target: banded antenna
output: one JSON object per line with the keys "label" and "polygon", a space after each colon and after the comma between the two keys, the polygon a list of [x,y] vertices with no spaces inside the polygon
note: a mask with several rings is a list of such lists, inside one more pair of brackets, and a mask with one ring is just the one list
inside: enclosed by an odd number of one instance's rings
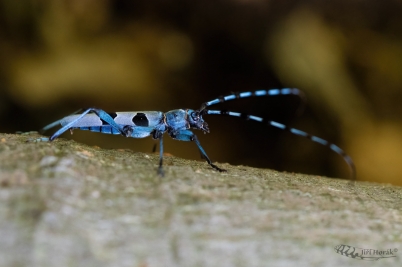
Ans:
{"label": "banded antenna", "polygon": [[340,147],[321,138],[295,128],[292,128],[280,123],[274,121],[266,120],[264,118],[244,113],[222,110],[208,110],[204,109],[203,113],[210,115],[223,115],[236,117],[268,124],[270,126],[292,133],[292,134],[304,137],[312,141],[322,145],[328,147],[333,151],[343,157],[343,158],[348,165],[351,171],[352,179],[355,180],[356,178],[356,170],[355,165],[351,157],[343,151]]}
{"label": "banded antenna", "polygon": [[[294,95],[299,96],[302,100],[302,104],[306,103],[305,102],[305,96],[303,92],[296,88],[284,88],[282,89],[277,89],[261,90],[236,93],[231,94],[226,96],[221,96],[213,100],[206,102],[202,104],[200,110],[199,108],[199,112],[203,114],[203,110],[210,106],[232,100],[253,97],[269,96],[290,95]],[[303,107],[298,109],[300,110],[299,111],[303,109]]]}
{"label": "banded antenna", "polygon": [[259,90],[250,92],[234,93],[226,96],[222,96],[213,100],[203,103],[199,111],[203,116],[204,114],[211,115],[223,115],[236,117],[268,124],[270,126],[292,133],[292,134],[304,137],[312,141],[327,147],[333,151],[341,156],[348,165],[351,171],[352,179],[355,180],[356,178],[356,170],[355,165],[351,157],[343,151],[340,147],[321,138],[295,128],[292,128],[280,123],[249,114],[223,110],[207,110],[206,108],[210,106],[232,100],[245,98],[252,97],[269,96],[288,95],[294,95],[298,96],[303,100],[302,103],[305,104],[305,96],[303,92],[296,88],[285,88],[281,89]]}

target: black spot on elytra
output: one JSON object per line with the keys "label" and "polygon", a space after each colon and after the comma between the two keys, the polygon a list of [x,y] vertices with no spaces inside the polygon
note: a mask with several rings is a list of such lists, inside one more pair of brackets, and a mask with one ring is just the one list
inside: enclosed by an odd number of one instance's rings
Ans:
{"label": "black spot on elytra", "polygon": [[113,119],[117,117],[117,114],[114,112],[110,113],[107,114],[110,115]]}
{"label": "black spot on elytra", "polygon": [[146,115],[143,113],[138,113],[133,117],[132,122],[135,124],[133,125],[139,126],[143,126],[147,127],[149,126],[149,122]]}

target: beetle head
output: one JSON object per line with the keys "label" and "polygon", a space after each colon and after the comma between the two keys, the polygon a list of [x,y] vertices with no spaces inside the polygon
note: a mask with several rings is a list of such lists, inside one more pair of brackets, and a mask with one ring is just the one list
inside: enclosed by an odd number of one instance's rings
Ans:
{"label": "beetle head", "polygon": [[205,133],[209,133],[209,131],[208,124],[202,119],[203,112],[198,110],[194,110],[188,109],[187,112],[187,119],[191,127],[197,129],[204,131]]}

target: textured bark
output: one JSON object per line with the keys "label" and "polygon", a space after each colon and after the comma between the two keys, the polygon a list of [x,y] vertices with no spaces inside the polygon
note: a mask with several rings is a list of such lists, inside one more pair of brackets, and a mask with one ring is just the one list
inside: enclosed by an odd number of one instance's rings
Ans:
{"label": "textured bark", "polygon": [[[158,155],[140,153],[124,150],[107,150],[89,146],[60,138],[50,143],[26,143],[27,138],[38,138],[37,134],[22,135],[0,134],[0,266],[86,266],[156,266],[356,266],[360,266],[364,262],[335,253],[334,247],[343,244],[362,248],[384,250],[399,249],[402,242],[402,188],[389,185],[358,182],[299,174],[283,173],[271,170],[219,164],[228,173],[218,173],[202,161],[192,161],[169,156],[165,156],[165,177],[161,178],[156,174]],[[396,257],[381,259],[382,263],[391,266],[402,266],[402,256],[395,252]]]}

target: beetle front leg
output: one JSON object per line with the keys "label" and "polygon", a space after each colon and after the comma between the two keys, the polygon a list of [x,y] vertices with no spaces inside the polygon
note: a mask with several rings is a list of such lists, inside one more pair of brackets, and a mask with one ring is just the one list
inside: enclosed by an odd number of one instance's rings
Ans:
{"label": "beetle front leg", "polygon": [[215,169],[220,172],[226,172],[226,170],[220,168],[214,164],[212,162],[209,158],[205,151],[201,145],[196,135],[189,130],[180,130],[182,131],[174,132],[170,132],[169,134],[173,139],[183,141],[194,141],[196,144],[203,157],[207,162],[209,165]]}

